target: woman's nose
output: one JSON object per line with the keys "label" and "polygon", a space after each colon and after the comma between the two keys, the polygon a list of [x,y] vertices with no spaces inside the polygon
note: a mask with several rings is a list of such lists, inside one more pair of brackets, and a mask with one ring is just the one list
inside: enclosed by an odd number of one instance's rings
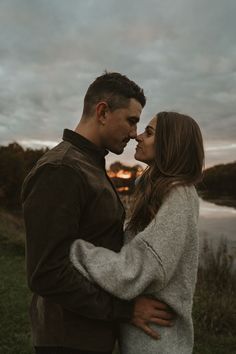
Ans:
{"label": "woman's nose", "polygon": [[140,142],[142,139],[142,134],[141,134],[137,135],[138,136],[134,139],[138,142]]}

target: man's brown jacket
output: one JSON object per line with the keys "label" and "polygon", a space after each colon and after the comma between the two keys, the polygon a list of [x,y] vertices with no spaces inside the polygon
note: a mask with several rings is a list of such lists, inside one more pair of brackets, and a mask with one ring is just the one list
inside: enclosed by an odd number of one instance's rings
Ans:
{"label": "man's brown jacket", "polygon": [[25,179],[22,192],[23,208],[26,231],[26,250],[28,283],[33,295],[30,311],[33,340],[34,346],[59,346],[84,350],[107,351],[112,349],[115,341],[118,321],[130,319],[133,306],[132,302],[127,302],[116,299],[95,285],[88,282],[73,266],[69,258],[70,246],[75,239],[82,238],[95,244],[118,252],[123,244],[123,224],[125,215],[123,207],[116,192],[105,171],[105,153],[85,138],[75,132],[65,129],[62,142],[43,156]]}

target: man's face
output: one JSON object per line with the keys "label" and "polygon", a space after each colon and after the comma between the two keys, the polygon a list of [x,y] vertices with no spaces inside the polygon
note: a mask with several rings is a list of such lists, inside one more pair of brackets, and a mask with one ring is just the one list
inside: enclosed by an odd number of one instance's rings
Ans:
{"label": "man's face", "polygon": [[108,110],[106,113],[106,119],[103,128],[103,147],[112,152],[116,154],[121,154],[126,146],[130,139],[136,138],[137,134],[137,124],[139,121],[142,110],[142,106],[136,99],[130,98],[129,105],[125,108],[121,108],[117,109],[112,112]]}

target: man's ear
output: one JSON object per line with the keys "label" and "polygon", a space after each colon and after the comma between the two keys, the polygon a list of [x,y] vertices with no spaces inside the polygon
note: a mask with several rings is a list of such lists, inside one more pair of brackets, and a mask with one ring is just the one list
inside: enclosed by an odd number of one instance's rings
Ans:
{"label": "man's ear", "polygon": [[108,105],[105,101],[103,101],[99,102],[96,106],[96,115],[99,122],[103,125],[106,123],[108,110],[109,110]]}

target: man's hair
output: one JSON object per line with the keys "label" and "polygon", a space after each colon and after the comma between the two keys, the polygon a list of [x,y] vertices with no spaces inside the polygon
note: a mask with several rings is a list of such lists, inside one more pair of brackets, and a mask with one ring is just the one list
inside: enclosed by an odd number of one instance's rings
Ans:
{"label": "man's hair", "polygon": [[146,101],[143,90],[133,81],[124,75],[114,72],[106,72],[101,76],[97,77],[95,81],[90,85],[85,95],[84,100],[83,118],[88,117],[93,114],[95,105],[101,101],[105,101],[107,103],[110,110],[113,111],[119,108],[123,108],[127,107],[131,98],[136,99],[144,108]]}

